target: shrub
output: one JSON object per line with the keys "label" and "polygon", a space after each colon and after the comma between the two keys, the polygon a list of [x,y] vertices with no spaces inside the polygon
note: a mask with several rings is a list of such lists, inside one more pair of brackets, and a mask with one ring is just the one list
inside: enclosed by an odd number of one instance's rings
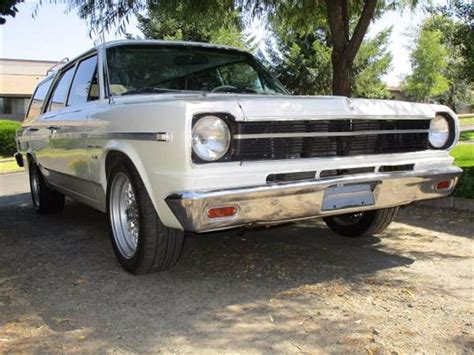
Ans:
{"label": "shrub", "polygon": [[454,191],[454,196],[462,197],[470,199],[474,199],[474,167],[467,167],[463,168],[464,172],[460,179],[460,180]]}
{"label": "shrub", "polygon": [[460,143],[451,151],[451,155],[455,158],[455,164],[463,169],[464,171],[463,175],[462,175],[454,192],[454,196],[462,197],[467,198],[474,199],[474,144],[466,143]]}
{"label": "shrub", "polygon": [[0,156],[7,157],[11,157],[15,153],[16,149],[15,137],[17,129],[20,128],[21,123],[16,121],[8,120],[0,120]]}

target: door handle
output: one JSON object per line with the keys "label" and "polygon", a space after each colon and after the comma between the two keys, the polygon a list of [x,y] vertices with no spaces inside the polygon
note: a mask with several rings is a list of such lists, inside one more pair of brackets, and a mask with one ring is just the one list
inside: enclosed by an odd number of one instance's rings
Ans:
{"label": "door handle", "polygon": [[50,130],[51,135],[53,135],[62,127],[56,126],[50,126],[46,127]]}

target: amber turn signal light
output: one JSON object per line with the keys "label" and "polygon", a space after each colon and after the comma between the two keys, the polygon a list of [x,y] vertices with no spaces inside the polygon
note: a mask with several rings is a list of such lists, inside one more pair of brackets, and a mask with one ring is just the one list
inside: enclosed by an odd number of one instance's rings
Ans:
{"label": "amber turn signal light", "polygon": [[233,206],[227,206],[223,207],[213,208],[208,209],[208,210],[207,214],[209,219],[217,218],[230,217],[235,215],[237,211],[237,208]]}

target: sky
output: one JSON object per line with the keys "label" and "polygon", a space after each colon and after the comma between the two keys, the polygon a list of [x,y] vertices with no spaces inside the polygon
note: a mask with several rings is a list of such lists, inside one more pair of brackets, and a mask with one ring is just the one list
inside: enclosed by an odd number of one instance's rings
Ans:
{"label": "sky", "polygon": [[[33,18],[33,13],[37,5],[37,1],[27,1],[18,6],[19,12],[15,18],[8,17],[6,24],[0,27],[0,58],[51,60],[57,61],[66,57],[73,58],[94,46],[94,40],[89,37],[89,31],[85,22],[78,17],[74,12],[66,12],[66,4],[45,4],[39,8],[38,14]],[[389,12],[372,24],[369,30],[368,37],[389,26],[394,26],[389,46],[393,56],[392,70],[383,78],[388,85],[397,85],[403,77],[411,72],[409,58],[408,35],[423,19],[425,14],[420,11],[413,13],[409,11],[401,12]],[[137,27],[137,21],[133,18],[126,31],[136,36],[141,34]],[[106,35],[105,40],[110,40],[123,38],[123,36],[112,32]]]}

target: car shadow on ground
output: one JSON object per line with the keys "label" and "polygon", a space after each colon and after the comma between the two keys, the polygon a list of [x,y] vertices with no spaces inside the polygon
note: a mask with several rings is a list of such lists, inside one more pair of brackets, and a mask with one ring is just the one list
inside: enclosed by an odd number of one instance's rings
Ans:
{"label": "car shadow on ground", "polygon": [[[33,211],[27,194],[0,199],[0,231],[1,257],[0,270],[9,285],[26,299],[28,307],[13,307],[1,318],[0,327],[16,322],[34,312],[52,331],[49,338],[76,331],[87,331],[87,338],[95,342],[91,349],[96,350],[103,347],[130,350],[146,351],[166,340],[190,336],[204,347],[208,341],[221,342],[229,341],[243,350],[268,350],[268,338],[274,339],[275,344],[291,337],[292,328],[284,326],[257,331],[260,318],[268,319],[267,300],[308,285],[314,287],[330,281],[354,282],[383,270],[412,264],[413,258],[389,253],[378,248],[380,238],[348,239],[335,236],[320,222],[308,221],[276,228],[253,230],[241,235],[233,231],[205,234],[187,239],[182,259],[178,265],[169,271],[137,277],[124,272],[115,260],[110,243],[104,214],[74,202],[68,202],[64,212],[60,215],[39,216]],[[237,338],[229,332],[241,321],[251,322],[256,330]],[[21,350],[41,350],[36,339],[29,344],[23,339]],[[7,293],[2,302],[7,305],[12,302]],[[307,302],[309,300],[297,298],[286,302]],[[344,326],[326,324],[327,329]],[[280,312],[280,322],[284,322],[284,312]],[[133,332],[140,333],[138,337],[131,336]]]}

